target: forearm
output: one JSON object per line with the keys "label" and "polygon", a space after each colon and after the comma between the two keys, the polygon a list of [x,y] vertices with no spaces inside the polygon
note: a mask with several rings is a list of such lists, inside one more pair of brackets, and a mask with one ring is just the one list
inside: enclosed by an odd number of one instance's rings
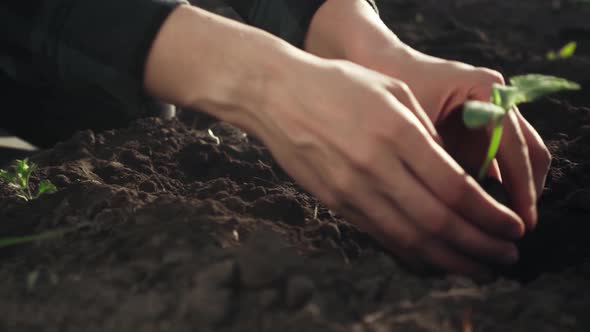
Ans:
{"label": "forearm", "polygon": [[233,123],[247,129],[255,127],[256,111],[265,104],[265,100],[268,96],[269,86],[277,84],[295,64],[303,58],[312,56],[265,32],[194,7],[182,6],[173,12],[163,25],[155,39],[147,59],[145,71],[145,88],[153,95],[168,102],[194,109],[200,109],[216,117]]}

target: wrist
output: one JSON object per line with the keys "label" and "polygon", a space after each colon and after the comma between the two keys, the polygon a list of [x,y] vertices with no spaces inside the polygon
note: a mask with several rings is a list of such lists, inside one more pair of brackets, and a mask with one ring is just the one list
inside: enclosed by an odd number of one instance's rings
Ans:
{"label": "wrist", "polygon": [[396,45],[400,47],[404,46],[394,33],[384,24],[377,13],[366,0],[327,0],[315,13],[309,27],[304,46],[308,52],[324,57],[346,59],[366,49],[370,46]]}
{"label": "wrist", "polygon": [[[306,50],[311,53],[326,58],[344,59],[376,70],[380,68],[388,68],[390,76],[396,76],[392,71],[397,67],[405,65],[415,60],[418,52],[404,43],[389,29],[370,5],[364,0],[328,0],[316,13],[311,23],[305,45]],[[392,64],[399,64],[393,67]]]}

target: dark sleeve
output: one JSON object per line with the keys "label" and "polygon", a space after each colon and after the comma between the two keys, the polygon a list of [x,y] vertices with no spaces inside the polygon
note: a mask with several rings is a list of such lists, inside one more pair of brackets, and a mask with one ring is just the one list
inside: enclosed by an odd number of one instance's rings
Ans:
{"label": "dark sleeve", "polygon": [[[302,47],[307,31],[314,14],[326,0],[225,0],[229,5],[233,7],[236,12],[242,16],[247,23],[267,31],[285,40],[298,47]],[[378,12],[375,0],[367,0],[372,7]]]}
{"label": "dark sleeve", "polygon": [[0,22],[4,22],[0,33],[0,42],[4,47],[0,51],[0,69],[15,80],[34,85],[45,85],[75,93],[79,90],[101,90],[119,101],[129,105],[129,109],[135,109],[132,105],[144,99],[143,76],[145,62],[152,42],[161,25],[175,7],[185,1],[181,0],[33,0],[26,1],[7,0],[0,3]]}

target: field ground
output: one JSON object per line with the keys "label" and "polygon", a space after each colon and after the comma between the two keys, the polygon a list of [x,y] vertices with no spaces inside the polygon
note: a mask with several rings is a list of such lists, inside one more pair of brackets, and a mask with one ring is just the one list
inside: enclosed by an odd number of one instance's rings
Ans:
{"label": "field ground", "polygon": [[[315,219],[316,200],[291,183],[263,147],[233,127],[197,116],[194,129],[180,121],[141,120],[124,129],[103,132],[81,131],[71,139],[33,157],[41,166],[39,177],[48,178],[60,188],[59,192],[29,203],[17,200],[7,188],[0,188],[0,234],[21,235],[55,228],[85,225],[61,239],[0,250],[0,331],[299,331],[405,331],[487,331],[590,331],[590,95],[587,91],[559,96],[521,107],[523,112],[545,139],[555,158],[540,206],[540,227],[521,242],[522,261],[494,282],[479,285],[466,278],[454,276],[420,276],[405,269],[367,237],[320,205]],[[405,42],[428,53],[501,70],[506,76],[532,72],[562,76],[590,87],[590,6],[575,1],[501,0],[380,0],[381,15]],[[544,54],[574,39],[580,45],[575,57],[562,61],[547,61]],[[209,127],[222,139],[219,146],[206,134]]]}

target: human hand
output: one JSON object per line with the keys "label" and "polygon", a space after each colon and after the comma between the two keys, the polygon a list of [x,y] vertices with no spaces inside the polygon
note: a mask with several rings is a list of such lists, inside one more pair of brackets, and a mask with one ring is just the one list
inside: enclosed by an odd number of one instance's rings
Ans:
{"label": "human hand", "polygon": [[510,240],[520,237],[524,231],[523,223],[516,214],[489,197],[444,150],[437,141],[438,137],[426,114],[403,82],[347,62],[321,60],[314,57],[303,65],[289,65],[291,73],[281,83],[269,86],[268,96],[258,115],[259,124],[252,128],[255,134],[266,144],[277,161],[296,181],[331,208],[376,238],[395,254],[411,264],[427,263],[451,272],[478,275],[485,274],[484,262],[514,263],[519,255]]}
{"label": "human hand", "polygon": [[[180,6],[167,20],[156,37],[146,63],[145,88],[154,96],[187,109],[198,109],[238,126],[259,137],[269,148],[275,158],[294,179],[329,206],[381,241],[385,246],[410,263],[422,261],[452,272],[476,275],[484,271],[483,262],[511,263],[516,259],[516,247],[506,239],[518,238],[525,231],[522,222],[515,213],[490,198],[440,146],[434,127],[405,84],[397,80],[348,62],[324,60],[301,51],[263,32],[189,6]],[[203,48],[208,51],[195,57]],[[227,54],[241,54],[228,58]]]}
{"label": "human hand", "polygon": [[[477,68],[463,63],[450,61],[428,56],[413,49],[399,40],[364,0],[342,0],[338,1],[327,1],[314,16],[306,40],[306,50],[321,57],[345,59],[398,79],[406,83],[439,131],[449,153],[467,168],[479,168],[483,161],[488,142],[488,133],[468,131],[462,124],[455,110],[468,99],[489,100],[492,83],[503,83],[503,77],[497,72],[483,68]],[[513,208],[524,220],[530,230],[536,223],[536,201],[543,189],[551,158],[541,138],[517,110],[506,117],[505,132],[497,158],[493,163],[490,175],[503,179],[506,188],[510,194]],[[333,22],[347,22],[347,24],[337,24]]]}
{"label": "human hand", "polygon": [[[466,128],[461,121],[460,106],[467,100],[476,100],[489,101],[493,83],[504,84],[503,76],[495,71],[485,68],[480,68],[458,62],[431,57],[410,49],[406,51],[404,63],[400,63],[400,54],[386,56],[387,52],[375,57],[369,66],[400,79],[408,85],[441,134],[447,151],[467,169],[477,170],[483,162],[489,141],[489,132],[485,130],[474,131]],[[549,152],[538,134],[516,108],[505,118],[504,133],[498,154],[489,174],[502,180],[511,198],[512,207],[523,218],[528,229],[534,228],[537,222],[536,201],[542,192],[551,160]]]}

